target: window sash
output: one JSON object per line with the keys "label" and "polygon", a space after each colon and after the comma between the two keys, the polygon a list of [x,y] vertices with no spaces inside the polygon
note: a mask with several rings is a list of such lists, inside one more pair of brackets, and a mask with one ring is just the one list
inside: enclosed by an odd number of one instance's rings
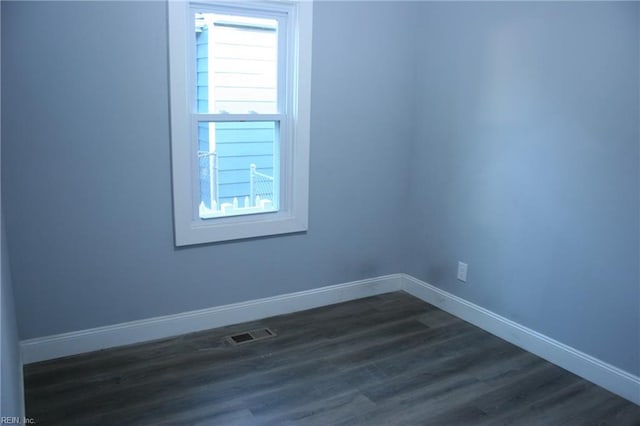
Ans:
{"label": "window sash", "polygon": [[[209,222],[213,220],[218,221],[229,218],[260,214],[275,214],[282,210],[290,210],[288,194],[289,188],[287,180],[292,174],[291,165],[286,153],[291,152],[290,135],[292,131],[289,126],[290,121],[285,114],[192,114],[191,130],[191,176],[192,222]],[[202,123],[225,122],[229,123],[240,122],[277,122],[278,131],[277,144],[275,140],[273,156],[277,158],[277,165],[276,170],[278,178],[278,187],[276,191],[278,210],[274,211],[258,212],[228,216],[221,216],[214,218],[201,218],[199,214],[200,194],[200,182],[198,158],[199,145],[198,134],[198,125]],[[285,153],[284,157],[281,153]]]}
{"label": "window sash", "polygon": [[284,114],[226,114],[228,113],[220,114],[192,113],[192,123],[203,122],[250,122],[273,121],[284,121],[288,115]]}
{"label": "window sash", "polygon": [[[193,2],[190,7],[188,33],[195,35],[195,13],[211,13],[244,16],[248,17],[272,19],[278,21],[277,46],[276,110],[278,114],[286,114],[293,109],[293,76],[288,75],[288,70],[293,68],[294,62],[293,53],[288,50],[290,34],[293,34],[293,19],[289,4],[268,3],[260,4],[260,10],[256,9],[256,5],[238,3],[231,6],[218,4],[197,3]],[[196,41],[194,35],[189,42],[189,70],[190,100],[192,113],[197,114],[196,71]],[[212,116],[218,114],[209,112]]]}
{"label": "window sash", "polygon": [[[195,224],[203,222],[221,221],[234,217],[239,217],[256,214],[275,214],[276,212],[253,213],[236,215],[227,217],[222,216],[211,219],[204,219],[199,216],[200,193],[200,186],[198,158],[198,123],[215,122],[251,122],[272,121],[278,123],[279,131],[278,142],[274,148],[274,156],[278,165],[278,187],[276,194],[278,201],[279,210],[287,210],[288,202],[286,195],[288,189],[286,179],[292,173],[287,166],[290,162],[287,158],[282,158],[281,153],[290,153],[288,142],[292,131],[288,126],[287,114],[293,99],[292,81],[288,80],[287,69],[291,67],[293,63],[287,48],[288,44],[287,35],[291,31],[288,25],[291,21],[289,7],[285,4],[268,4],[268,10],[263,8],[266,4],[260,4],[261,9],[257,10],[240,4],[231,6],[216,4],[192,3],[190,8],[188,33],[195,36],[189,38],[189,50],[191,57],[189,61],[189,75],[191,118],[192,123],[190,127],[192,152],[191,159],[191,204],[192,220]],[[221,113],[211,112],[212,104],[209,105],[209,113],[203,113],[197,112],[197,90],[195,17],[197,13],[212,13],[222,15],[233,15],[245,17],[273,19],[277,22],[277,48],[276,107],[277,113],[270,114],[260,113]],[[210,38],[209,43],[214,42]]]}

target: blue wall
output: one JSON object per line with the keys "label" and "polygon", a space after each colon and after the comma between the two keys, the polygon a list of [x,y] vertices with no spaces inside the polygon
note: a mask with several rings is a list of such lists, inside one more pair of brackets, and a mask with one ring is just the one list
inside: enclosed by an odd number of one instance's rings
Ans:
{"label": "blue wall", "polygon": [[[404,170],[411,127],[388,126],[389,122],[402,123],[410,113],[411,82],[403,76],[410,68],[408,12],[389,3],[367,5],[321,3],[315,7],[313,80],[310,227],[307,233],[178,249],[174,248],[171,195],[167,65],[166,2],[7,2],[3,15],[3,52],[3,192],[21,338],[25,339],[293,292],[396,272],[403,242],[393,221],[406,199],[406,173],[378,174],[371,170]],[[380,23],[386,23],[390,32],[377,34]],[[384,115],[386,120],[368,120]]]}
{"label": "blue wall", "polygon": [[0,416],[17,417],[23,416],[22,407],[22,401],[23,397],[21,393],[22,387],[20,383],[22,376],[20,372],[21,365],[19,351],[19,345],[16,318],[16,311],[14,305],[13,286],[12,282],[4,229],[4,223],[2,223],[1,273],[0,306],[0,365],[1,369],[0,378]]}
{"label": "blue wall", "polygon": [[[22,367],[19,352],[19,346],[13,290],[5,233],[4,217],[2,213],[2,203],[0,200],[0,416],[11,417],[23,417],[23,397],[21,393],[22,388],[20,384],[21,376],[20,371]],[[1,14],[3,6],[0,2],[0,40],[2,39],[1,34]],[[1,147],[1,134],[0,136],[0,149]]]}
{"label": "blue wall", "polygon": [[[412,189],[413,261],[407,272],[549,336],[635,374],[640,374],[639,181],[639,29],[638,2],[442,3],[422,3],[417,48],[419,80],[417,106],[417,133],[412,153]],[[460,284],[455,278],[457,260],[469,263],[468,284]]]}
{"label": "blue wall", "polygon": [[[3,5],[3,50],[3,192],[21,338],[36,337],[286,293],[395,272],[407,272],[635,374],[640,374],[639,252],[639,16],[637,3],[550,3],[316,2],[314,15],[310,227],[308,233],[177,249],[173,247],[170,184],[166,32],[150,30],[140,22],[166,22],[166,4],[142,2],[99,3],[10,2]],[[469,263],[469,284],[455,282],[456,260]]]}

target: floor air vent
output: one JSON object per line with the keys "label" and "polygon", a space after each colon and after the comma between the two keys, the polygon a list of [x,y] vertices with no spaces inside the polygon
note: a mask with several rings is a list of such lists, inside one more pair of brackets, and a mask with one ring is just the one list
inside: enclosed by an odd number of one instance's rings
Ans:
{"label": "floor air vent", "polygon": [[276,336],[274,332],[267,328],[263,328],[228,336],[226,338],[226,340],[233,345],[238,345],[256,341],[265,339]]}

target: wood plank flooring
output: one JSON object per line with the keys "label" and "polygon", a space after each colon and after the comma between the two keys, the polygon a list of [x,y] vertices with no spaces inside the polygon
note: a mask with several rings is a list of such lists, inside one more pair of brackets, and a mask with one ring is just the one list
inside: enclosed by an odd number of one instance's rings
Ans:
{"label": "wood plank flooring", "polygon": [[[26,415],[45,425],[323,425],[500,425],[640,425],[640,407],[411,296],[401,291],[301,312],[172,338],[27,365],[25,369]],[[267,326],[278,336],[233,347],[224,336]]]}

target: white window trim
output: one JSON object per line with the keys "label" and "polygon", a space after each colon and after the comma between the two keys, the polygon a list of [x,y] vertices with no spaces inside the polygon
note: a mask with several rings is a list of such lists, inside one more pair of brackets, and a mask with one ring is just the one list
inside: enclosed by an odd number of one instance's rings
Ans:
{"label": "white window trim", "polygon": [[[289,110],[290,121],[287,140],[290,145],[290,150],[281,149],[281,193],[280,208],[278,212],[255,214],[203,220],[195,216],[195,200],[193,176],[192,115],[190,76],[193,54],[190,50],[189,31],[191,14],[189,1],[168,1],[171,139],[174,228],[176,246],[199,244],[305,231],[308,229],[309,149],[310,141],[310,119],[312,16],[313,5],[312,1],[226,2],[234,7],[248,7],[269,8],[284,4],[289,5],[292,12],[289,18],[289,35],[292,39],[292,50],[289,60],[293,62],[293,74],[288,77],[288,86],[296,89]],[[225,5],[224,1],[214,3]]]}

